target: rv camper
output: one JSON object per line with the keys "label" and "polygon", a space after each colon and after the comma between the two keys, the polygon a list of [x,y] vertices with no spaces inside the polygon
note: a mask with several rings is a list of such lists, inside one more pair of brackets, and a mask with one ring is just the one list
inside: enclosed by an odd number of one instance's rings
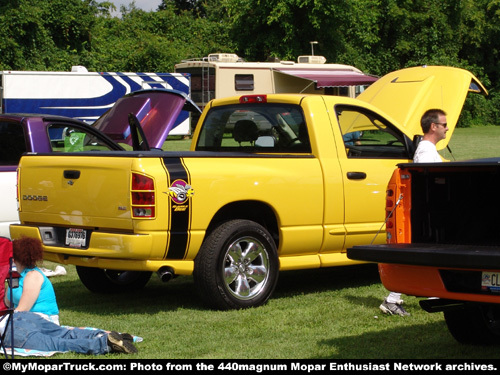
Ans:
{"label": "rv camper", "polygon": [[374,82],[378,78],[367,74],[352,66],[340,64],[328,64],[323,56],[299,56],[297,62],[290,61],[268,62],[246,62],[235,54],[227,54],[219,53],[200,59],[184,60],[175,66],[175,73],[189,73],[191,77],[191,97],[196,104],[202,108],[212,99],[238,95],[278,93],[310,93],[340,95],[354,97],[362,91],[364,87]]}
{"label": "rv camper", "polygon": [[[190,95],[190,79],[189,74],[174,73],[131,73],[109,72],[88,72],[86,68],[81,66],[74,66],[71,72],[11,71],[0,71],[0,113],[24,113],[67,116],[91,123],[112,107],[115,102],[124,95],[141,89],[162,88],[174,89]],[[170,134],[181,135],[190,134],[189,113],[184,110]]]}

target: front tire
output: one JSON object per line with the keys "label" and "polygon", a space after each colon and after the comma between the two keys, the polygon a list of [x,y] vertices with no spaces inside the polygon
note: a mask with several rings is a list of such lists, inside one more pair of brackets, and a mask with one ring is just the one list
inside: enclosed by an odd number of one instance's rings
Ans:
{"label": "front tire", "polygon": [[252,221],[246,220],[232,220],[219,225],[205,240],[195,260],[194,273],[194,281],[202,299],[206,303],[213,308],[223,310],[256,307],[266,303],[273,292],[277,282],[279,270],[279,263],[276,246],[269,232],[262,226]]}
{"label": "front tire", "polygon": [[500,306],[483,304],[485,305],[480,305],[468,306],[462,309],[452,310],[444,312],[445,321],[452,336],[459,342],[465,344],[487,345],[500,344]]}
{"label": "front tire", "polygon": [[84,286],[92,292],[97,293],[113,293],[135,291],[143,288],[147,283],[151,277],[152,272],[130,271],[121,271],[106,269],[102,269],[90,267],[76,266],[76,270],[79,277]]}

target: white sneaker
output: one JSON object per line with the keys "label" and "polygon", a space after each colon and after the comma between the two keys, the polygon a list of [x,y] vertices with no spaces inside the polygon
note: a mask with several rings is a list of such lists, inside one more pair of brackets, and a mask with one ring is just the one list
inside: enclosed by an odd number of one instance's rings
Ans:
{"label": "white sneaker", "polygon": [[387,302],[387,299],[384,299],[383,303],[379,306],[380,309],[383,313],[391,315],[407,316],[411,315],[402,307],[402,303],[391,303]]}

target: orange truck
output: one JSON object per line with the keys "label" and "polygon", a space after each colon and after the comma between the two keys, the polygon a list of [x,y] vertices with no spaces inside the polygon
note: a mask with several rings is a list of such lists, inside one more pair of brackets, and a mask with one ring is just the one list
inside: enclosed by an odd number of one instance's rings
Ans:
{"label": "orange truck", "polygon": [[420,300],[421,307],[428,312],[443,312],[449,331],[458,342],[480,344],[497,344],[500,334],[500,235],[495,213],[500,204],[500,198],[497,191],[500,180],[500,157],[459,162],[419,164],[399,164],[388,185],[386,197],[386,222],[387,244],[363,246],[354,246],[346,251],[349,259],[377,262],[382,283],[388,290],[421,297],[435,297]]}

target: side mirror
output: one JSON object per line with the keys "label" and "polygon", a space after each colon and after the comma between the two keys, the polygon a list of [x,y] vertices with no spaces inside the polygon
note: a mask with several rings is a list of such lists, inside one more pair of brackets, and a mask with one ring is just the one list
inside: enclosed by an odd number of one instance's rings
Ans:
{"label": "side mirror", "polygon": [[421,135],[415,135],[413,139],[413,144],[415,151],[417,147],[420,142],[423,138],[423,136]]}

